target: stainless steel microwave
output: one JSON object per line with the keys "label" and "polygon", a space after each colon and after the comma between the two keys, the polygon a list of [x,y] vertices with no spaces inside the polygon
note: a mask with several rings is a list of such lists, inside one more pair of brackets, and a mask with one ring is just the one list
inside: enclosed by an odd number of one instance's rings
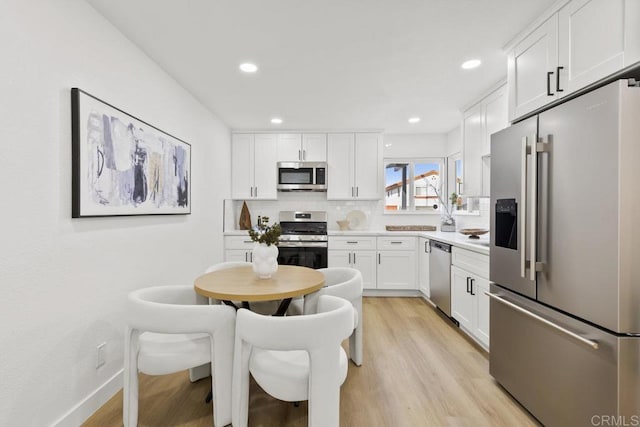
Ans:
{"label": "stainless steel microwave", "polygon": [[326,162],[278,162],[278,183],[277,187],[278,191],[326,191],[327,187],[327,180],[326,176],[327,168]]}

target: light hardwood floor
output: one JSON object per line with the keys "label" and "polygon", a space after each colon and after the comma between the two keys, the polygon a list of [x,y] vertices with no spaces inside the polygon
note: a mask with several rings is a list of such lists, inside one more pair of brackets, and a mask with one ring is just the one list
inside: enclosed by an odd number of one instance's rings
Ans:
{"label": "light hardwood floor", "polygon": [[[487,355],[473,344],[426,302],[420,298],[364,298],[364,364],[360,367],[349,364],[348,376],[341,390],[341,426],[367,427],[462,426],[535,426],[539,424],[493,380],[489,373]],[[203,402],[210,386],[209,379],[190,384],[186,371],[177,374],[157,377],[141,375],[139,426],[212,426],[212,406]],[[298,406],[273,399],[251,382],[249,426],[307,426],[307,406],[305,401]],[[84,426],[122,426],[122,392],[120,391],[93,415]]]}

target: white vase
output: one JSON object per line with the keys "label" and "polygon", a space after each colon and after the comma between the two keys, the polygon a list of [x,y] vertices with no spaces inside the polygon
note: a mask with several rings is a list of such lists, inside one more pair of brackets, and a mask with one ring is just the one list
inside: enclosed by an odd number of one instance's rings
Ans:
{"label": "white vase", "polygon": [[273,245],[267,245],[263,243],[256,243],[252,251],[252,262],[253,270],[259,278],[264,279],[270,278],[277,271],[278,267],[277,259],[279,251],[277,246]]}

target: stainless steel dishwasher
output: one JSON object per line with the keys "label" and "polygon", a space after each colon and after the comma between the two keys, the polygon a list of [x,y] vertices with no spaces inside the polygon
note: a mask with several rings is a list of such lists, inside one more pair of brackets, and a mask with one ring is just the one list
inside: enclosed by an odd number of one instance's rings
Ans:
{"label": "stainless steel dishwasher", "polygon": [[429,272],[430,290],[431,301],[443,312],[449,317],[451,317],[451,245],[440,242],[434,240],[430,240]]}

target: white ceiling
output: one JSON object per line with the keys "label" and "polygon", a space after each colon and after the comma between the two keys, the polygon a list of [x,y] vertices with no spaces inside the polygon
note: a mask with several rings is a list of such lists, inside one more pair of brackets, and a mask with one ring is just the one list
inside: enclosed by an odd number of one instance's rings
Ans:
{"label": "white ceiling", "polygon": [[[440,133],[449,131],[459,124],[461,108],[506,76],[506,55],[501,48],[556,0],[187,0],[87,0],[116,27],[205,105],[233,129],[272,129],[270,117],[283,117],[282,129],[382,129],[390,133]],[[256,63],[260,70],[254,75],[245,75],[238,70],[238,64],[249,61]],[[475,70],[461,70],[460,63],[471,58],[480,58],[484,64]],[[413,126],[406,121],[411,116],[419,116],[423,120]]]}

